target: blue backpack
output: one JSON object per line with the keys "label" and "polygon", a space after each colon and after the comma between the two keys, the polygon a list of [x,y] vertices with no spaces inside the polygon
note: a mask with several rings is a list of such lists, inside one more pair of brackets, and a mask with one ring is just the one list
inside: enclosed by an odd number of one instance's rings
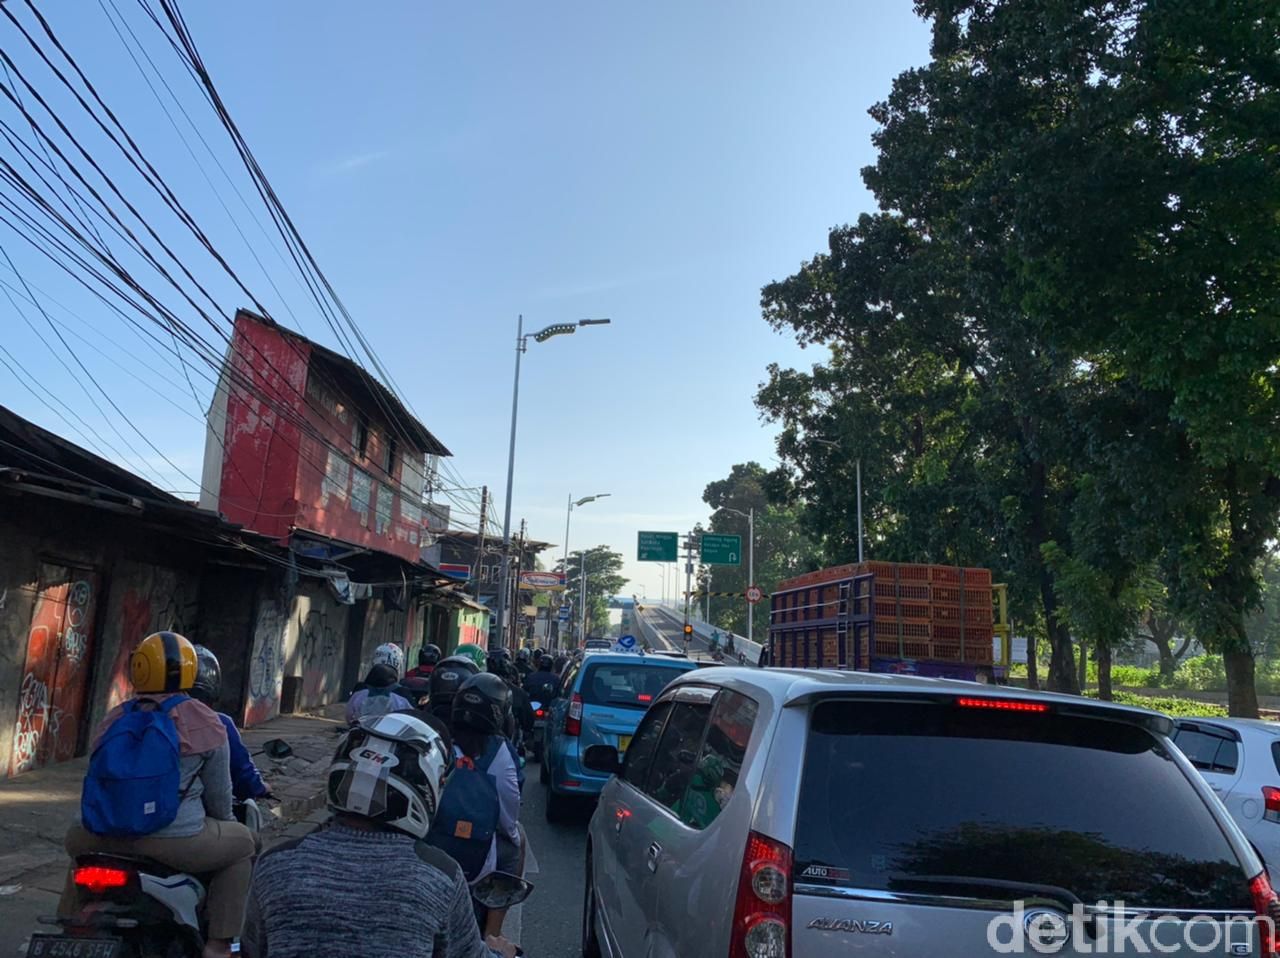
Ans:
{"label": "blue backpack", "polygon": [[82,792],[81,819],[85,829],[97,835],[128,838],[148,835],[172,823],[176,817],[182,799],[178,732],[170,712],[177,705],[187,700],[187,696],[172,696],[155,708],[143,709],[137,699],[125,703],[122,714],[102,736],[92,753]]}
{"label": "blue backpack", "polygon": [[495,736],[483,755],[473,761],[468,758],[459,758],[447,781],[435,816],[426,839],[427,843],[447,853],[460,865],[468,882],[476,880],[483,868],[498,826],[500,807],[496,783],[487,772],[503,742]]}

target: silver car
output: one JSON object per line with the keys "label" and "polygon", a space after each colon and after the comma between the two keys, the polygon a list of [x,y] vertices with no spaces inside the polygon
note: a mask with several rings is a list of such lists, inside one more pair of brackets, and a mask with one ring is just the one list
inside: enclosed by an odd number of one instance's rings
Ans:
{"label": "silver car", "polygon": [[1197,719],[1176,720],[1173,740],[1214,790],[1267,866],[1273,881],[1280,879],[1280,724],[1244,719]]}
{"label": "silver car", "polygon": [[1172,720],[1154,712],[1082,699],[947,681],[845,672],[725,668],[688,673],[673,682],[646,713],[624,757],[607,745],[587,750],[586,764],[616,773],[604,789],[588,835],[582,947],[585,958],[790,958],[1026,954],[1271,954],[1274,945],[1260,918],[1280,909],[1258,857],[1211,790],[1170,740]]}

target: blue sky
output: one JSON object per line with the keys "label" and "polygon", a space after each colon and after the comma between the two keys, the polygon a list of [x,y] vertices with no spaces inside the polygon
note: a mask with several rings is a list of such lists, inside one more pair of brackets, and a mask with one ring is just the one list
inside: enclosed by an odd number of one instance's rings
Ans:
{"label": "blue sky", "polygon": [[[585,316],[611,316],[614,325],[531,345],[525,360],[513,515],[528,518],[534,537],[561,543],[566,495],[613,494],[575,513],[572,546],[607,543],[624,553],[635,591],[658,592],[657,567],[633,562],[637,529],[683,531],[707,514],[700,492],[740,460],[772,461],[772,429],[759,421],[751,399],[769,361],[792,365],[815,361],[760,319],[759,288],[824,247],[827,229],[871,207],[857,171],[872,159],[868,105],[885,96],[896,73],[927,59],[927,29],[901,0],[798,0],[786,3],[390,3],[236,2],[184,5],[188,23],[225,100],[302,233],[414,409],[454,452],[453,467],[468,485],[489,484],[502,502],[516,315],[532,329]],[[330,333],[204,153],[205,165],[237,219],[230,220],[151,95],[97,3],[43,5],[53,27],[211,237],[280,320],[332,345]],[[176,366],[154,380],[142,342],[0,225],[0,240],[26,278],[78,314],[57,316],[80,360],[169,461],[197,479],[203,443],[197,400],[207,401],[207,383],[188,388]],[[43,402],[0,366],[0,402],[81,442],[45,404],[52,394],[83,416],[85,431],[125,452],[112,409],[93,410],[77,363],[59,364],[40,314],[26,308],[37,334],[0,298],[8,359],[20,362]],[[119,3],[235,177],[232,153],[136,5]],[[128,431],[142,459],[173,489],[194,492],[193,483]],[[229,308],[246,299],[193,251],[196,272]],[[21,65],[35,63],[6,23],[0,41]],[[278,298],[247,247],[252,246],[284,295]],[[0,260],[0,282],[16,282]]]}

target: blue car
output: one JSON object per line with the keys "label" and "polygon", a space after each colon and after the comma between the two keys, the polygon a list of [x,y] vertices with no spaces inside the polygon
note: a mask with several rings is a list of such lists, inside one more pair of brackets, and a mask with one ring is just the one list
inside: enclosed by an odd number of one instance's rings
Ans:
{"label": "blue car", "polygon": [[562,819],[571,796],[597,797],[610,776],[585,769],[580,761],[587,748],[594,745],[609,745],[624,753],[647,708],[675,677],[698,668],[695,662],[637,653],[589,652],[565,674],[559,697],[552,702],[544,731],[545,740],[542,752],[541,781],[547,787],[546,816],[549,822]]}

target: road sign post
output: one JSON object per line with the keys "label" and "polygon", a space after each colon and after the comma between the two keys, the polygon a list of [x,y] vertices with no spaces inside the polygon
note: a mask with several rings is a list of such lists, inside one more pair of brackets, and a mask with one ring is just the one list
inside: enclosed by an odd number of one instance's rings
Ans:
{"label": "road sign post", "polygon": [[704,533],[701,538],[700,553],[700,561],[705,564],[740,565],[742,556],[741,537],[737,535],[728,535]]}
{"label": "road sign post", "polygon": [[757,585],[751,585],[746,591],[745,595],[748,602],[754,605],[760,602],[763,598],[763,590]]}
{"label": "road sign post", "polygon": [[678,542],[678,533],[670,532],[639,531],[637,561],[677,562]]}

